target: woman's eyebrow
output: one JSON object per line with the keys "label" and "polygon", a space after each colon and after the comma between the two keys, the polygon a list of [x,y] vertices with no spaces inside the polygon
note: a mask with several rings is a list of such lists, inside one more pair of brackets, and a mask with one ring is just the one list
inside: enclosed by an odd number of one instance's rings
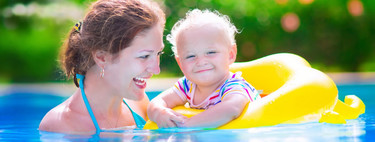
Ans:
{"label": "woman's eyebrow", "polygon": [[145,49],[138,52],[150,52],[151,53],[155,51],[153,50]]}

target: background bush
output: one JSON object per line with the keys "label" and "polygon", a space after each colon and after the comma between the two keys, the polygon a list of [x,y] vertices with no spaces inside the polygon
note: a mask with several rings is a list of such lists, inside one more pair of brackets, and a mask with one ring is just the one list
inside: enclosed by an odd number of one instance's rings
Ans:
{"label": "background bush", "polygon": [[[165,35],[169,34],[170,29],[177,20],[185,15],[188,10],[193,8],[217,10],[221,13],[229,16],[241,33],[236,36],[238,51],[237,61],[247,61],[259,58],[273,53],[286,52],[298,54],[308,60],[314,68],[327,72],[364,72],[375,71],[375,1],[370,0],[334,0],[330,1],[324,0],[197,0],[186,0],[182,1],[172,0],[163,0],[167,16]],[[57,56],[61,45],[69,30],[83,15],[91,1],[77,0],[8,0],[0,2],[0,82],[30,82],[63,81],[63,75],[58,67]],[[173,57],[169,42],[165,41],[165,53],[162,57],[161,63],[162,73],[159,77],[182,75]],[[282,18],[288,15],[297,18],[298,25],[296,30],[292,31],[283,28]],[[354,15],[350,10],[354,1]],[[360,11],[362,6],[362,13],[358,13],[358,7]]]}

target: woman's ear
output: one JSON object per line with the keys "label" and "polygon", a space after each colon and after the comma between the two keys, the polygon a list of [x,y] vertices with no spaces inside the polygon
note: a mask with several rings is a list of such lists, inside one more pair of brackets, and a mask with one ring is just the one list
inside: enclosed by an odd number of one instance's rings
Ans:
{"label": "woman's ear", "polygon": [[100,68],[104,69],[105,65],[109,63],[107,62],[110,62],[111,58],[110,54],[108,52],[101,50],[97,50],[93,52],[92,51],[92,55],[95,62]]}
{"label": "woman's ear", "polygon": [[235,62],[237,53],[237,48],[236,44],[232,44],[232,45],[229,52],[229,59],[233,64]]}

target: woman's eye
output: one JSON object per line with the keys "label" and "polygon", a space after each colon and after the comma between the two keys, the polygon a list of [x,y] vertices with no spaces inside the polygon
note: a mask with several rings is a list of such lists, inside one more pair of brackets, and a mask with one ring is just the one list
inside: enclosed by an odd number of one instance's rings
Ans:
{"label": "woman's eye", "polygon": [[151,55],[142,55],[144,56],[140,56],[139,58],[146,59]]}
{"label": "woman's eye", "polygon": [[156,54],[159,56],[163,54],[165,53],[162,51],[161,51]]}

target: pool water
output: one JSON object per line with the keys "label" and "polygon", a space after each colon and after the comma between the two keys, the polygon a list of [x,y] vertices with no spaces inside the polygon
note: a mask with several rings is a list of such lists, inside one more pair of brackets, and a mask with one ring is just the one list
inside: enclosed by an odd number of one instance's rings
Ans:
{"label": "pool water", "polygon": [[[299,141],[364,141],[372,141],[375,137],[375,84],[354,84],[350,85],[339,85],[339,99],[343,100],[345,95],[349,95],[353,94],[362,99],[366,106],[366,112],[357,119],[347,121],[347,124],[330,124],[313,122],[301,124],[284,124],[273,126],[244,129],[224,130],[180,129],[141,130],[124,130],[113,132],[104,133],[99,136],[72,135],[39,131],[38,128],[40,122],[44,115],[52,108],[66,99],[67,97],[58,96],[54,94],[29,92],[25,91],[9,91],[5,94],[0,94],[0,141],[85,141],[109,140],[110,141]],[[151,99],[160,92],[147,92]]]}

